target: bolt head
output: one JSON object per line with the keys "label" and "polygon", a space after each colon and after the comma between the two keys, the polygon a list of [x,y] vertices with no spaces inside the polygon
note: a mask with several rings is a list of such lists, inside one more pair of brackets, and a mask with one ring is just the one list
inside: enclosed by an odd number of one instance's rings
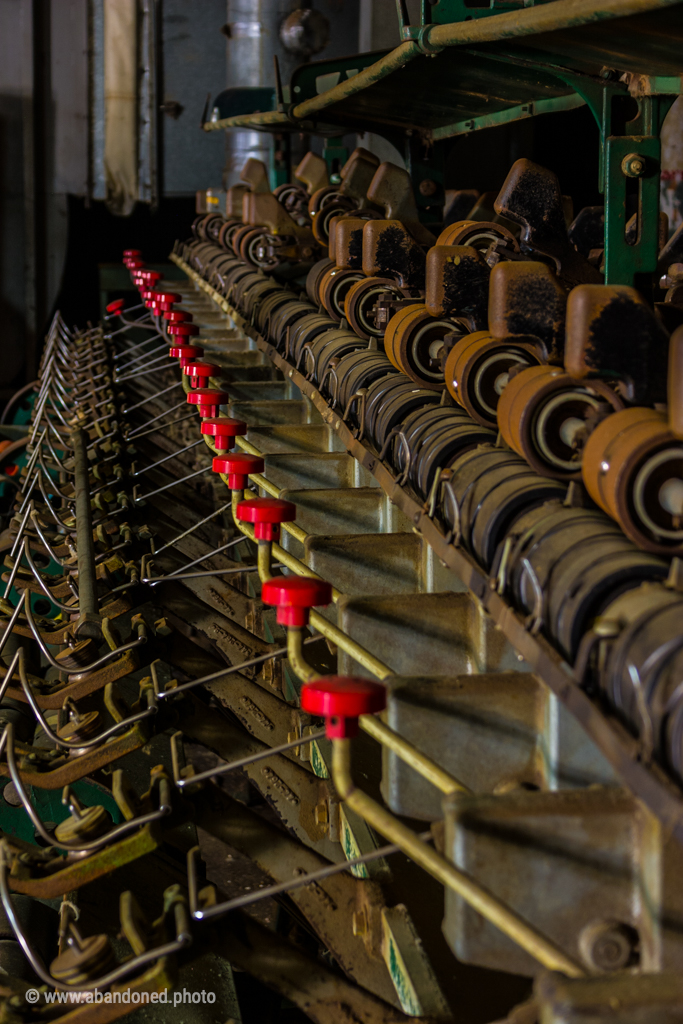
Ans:
{"label": "bolt head", "polygon": [[639,933],[630,925],[623,922],[608,920],[598,920],[584,927],[579,936],[579,947],[583,960],[594,970],[608,972],[622,970],[638,962]]}
{"label": "bolt head", "polygon": [[636,153],[631,153],[624,157],[621,166],[622,172],[626,177],[637,178],[643,176],[646,170],[646,158],[640,154]]}
{"label": "bolt head", "polygon": [[425,178],[419,184],[419,191],[422,196],[426,197],[430,197],[436,194],[438,187],[437,183],[433,179]]}

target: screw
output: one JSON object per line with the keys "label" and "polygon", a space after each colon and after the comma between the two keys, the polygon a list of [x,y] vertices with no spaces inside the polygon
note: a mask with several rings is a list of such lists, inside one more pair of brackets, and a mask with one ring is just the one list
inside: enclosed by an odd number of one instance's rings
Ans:
{"label": "screw", "polygon": [[434,179],[426,178],[419,183],[419,191],[422,196],[427,197],[431,197],[437,192],[438,186]]}
{"label": "screw", "polygon": [[579,947],[582,957],[591,968],[601,971],[614,971],[623,969],[637,962],[638,958],[637,949],[640,940],[637,931],[629,925],[616,921],[603,920],[592,923],[583,928],[579,937]]}
{"label": "screw", "polygon": [[635,153],[631,153],[624,157],[622,161],[621,168],[624,175],[628,177],[635,178],[641,177],[645,173],[646,167],[646,159],[642,155]]}

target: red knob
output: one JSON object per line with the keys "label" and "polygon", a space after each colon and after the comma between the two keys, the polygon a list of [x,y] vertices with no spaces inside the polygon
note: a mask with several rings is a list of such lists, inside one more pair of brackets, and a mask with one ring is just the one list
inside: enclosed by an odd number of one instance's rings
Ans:
{"label": "red knob", "polygon": [[243,490],[246,485],[249,474],[262,472],[265,468],[263,459],[247,453],[235,453],[225,456],[218,456],[213,459],[212,467],[214,472],[228,475],[228,485],[231,490]]}
{"label": "red knob", "polygon": [[137,249],[127,249],[123,251],[123,257],[126,258],[138,257],[142,255],[141,250]]}
{"label": "red knob", "polygon": [[236,509],[236,517],[241,521],[249,522],[254,524],[254,536],[256,540],[275,541],[280,537],[280,523],[293,521],[296,517],[296,506],[292,503],[284,500],[272,498],[257,498],[239,502]]}
{"label": "red knob", "polygon": [[131,271],[139,269],[145,266],[145,262],[136,258],[130,258],[123,261],[125,266]]}
{"label": "red knob", "polygon": [[377,713],[386,707],[386,689],[380,684],[363,678],[353,677],[333,676],[319,679],[304,685],[301,692],[301,706],[303,710],[325,718],[326,732],[328,739],[349,738],[358,733],[358,719],[360,715]]}
{"label": "red knob", "polygon": [[183,367],[183,372],[190,377],[190,383],[193,388],[206,388],[209,384],[211,378],[218,378],[223,375],[221,368],[217,365],[206,362],[192,361]]}
{"label": "red knob", "polygon": [[158,294],[156,291],[147,288],[142,290],[140,294],[142,299],[146,302],[155,300]]}
{"label": "red knob", "polygon": [[214,437],[214,445],[217,450],[230,450],[233,445],[232,439],[237,436],[245,435],[248,429],[246,423],[229,417],[203,419],[200,429],[202,434]]}
{"label": "red knob", "polygon": [[194,323],[177,323],[171,325],[168,329],[168,334],[176,336],[195,336],[199,334],[199,329]]}
{"label": "red knob", "polygon": [[220,406],[228,403],[230,398],[229,393],[215,389],[205,389],[193,390],[187,394],[187,402],[198,406],[200,416],[203,418],[213,417],[217,416]]}
{"label": "red knob", "polygon": [[158,281],[163,277],[162,273],[158,271],[148,270],[141,270],[138,275],[144,280],[154,283]]}
{"label": "red knob", "polygon": [[176,345],[169,348],[169,358],[179,358],[181,369],[190,361],[202,357],[204,353],[203,347],[188,345]]}
{"label": "red knob", "polygon": [[325,581],[309,577],[289,576],[271,579],[263,583],[261,596],[264,603],[277,606],[277,622],[282,625],[301,628],[309,622],[309,612],[312,607],[329,604],[332,599],[332,586]]}
{"label": "red knob", "polygon": [[159,292],[159,301],[170,304],[176,303],[182,301],[182,295],[178,293],[170,292]]}
{"label": "red knob", "polygon": [[112,314],[117,313],[121,311],[125,304],[125,299],[118,299],[106,305],[106,312]]}
{"label": "red knob", "polygon": [[183,310],[169,310],[164,313],[164,319],[171,324],[184,322],[191,323],[193,319],[193,314],[190,313]]}

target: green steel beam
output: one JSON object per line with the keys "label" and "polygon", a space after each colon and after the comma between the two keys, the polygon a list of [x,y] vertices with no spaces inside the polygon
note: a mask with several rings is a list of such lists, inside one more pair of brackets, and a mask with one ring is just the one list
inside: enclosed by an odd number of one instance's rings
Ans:
{"label": "green steel beam", "polygon": [[482,115],[452,124],[433,129],[431,134],[434,141],[450,138],[486,128],[497,126],[547,113],[567,111],[585,105],[586,100],[576,93],[568,95],[536,101],[511,107],[495,113]]}

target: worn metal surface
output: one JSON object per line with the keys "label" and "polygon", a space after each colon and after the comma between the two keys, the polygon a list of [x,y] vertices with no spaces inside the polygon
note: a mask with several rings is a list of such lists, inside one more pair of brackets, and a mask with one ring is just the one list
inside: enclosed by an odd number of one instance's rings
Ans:
{"label": "worn metal surface", "polygon": [[171,258],[227,317],[226,322],[247,331],[257,345],[288,378],[295,382],[325,424],[329,424],[343,442],[348,452],[373,476],[392,502],[403,512],[436,555],[455,575],[483,606],[530,669],[544,681],[581,725],[601,751],[623,784],[647,805],[666,827],[683,840],[678,789],[655,763],[644,766],[637,757],[638,745],[616,716],[597,706],[575,682],[571,668],[543,637],[529,632],[520,616],[496,590],[491,588],[487,577],[466,552],[448,542],[443,529],[414,497],[398,484],[395,476],[366,445],[356,439],[337,410],[331,409],[321,394],[245,321],[230,303],[176,254]]}

